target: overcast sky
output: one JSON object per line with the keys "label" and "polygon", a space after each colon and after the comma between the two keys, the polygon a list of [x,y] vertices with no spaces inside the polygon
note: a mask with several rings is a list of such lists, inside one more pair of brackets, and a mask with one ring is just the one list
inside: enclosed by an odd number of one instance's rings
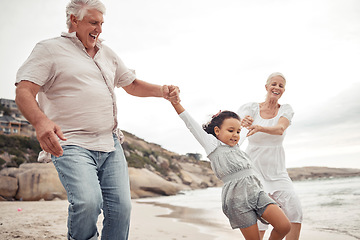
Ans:
{"label": "overcast sky", "polygon": [[[117,1],[105,0],[107,11],[101,37],[108,46],[115,50],[129,68],[135,69],[139,79],[159,84],[173,84],[180,87],[183,106],[201,123],[207,122],[209,117],[220,110],[236,110],[244,103],[253,101],[260,102],[265,98],[265,82],[268,75],[276,71],[282,72],[287,79],[286,90],[280,102],[292,104],[295,114],[284,143],[288,167],[313,166],[346,167],[360,168],[360,28],[360,0],[261,0],[257,1],[231,0],[218,1],[212,0],[125,0]],[[65,7],[68,1],[52,0],[15,0],[0,2],[1,15],[0,62],[0,97],[14,99],[14,83],[17,70],[25,60],[38,41],[58,36],[63,31],[67,31],[65,23]],[[120,128],[130,132],[147,141],[156,143],[167,149],[181,154],[197,152],[206,155],[201,147],[190,134],[169,103],[162,99],[136,98],[128,95],[121,89],[117,89]]]}

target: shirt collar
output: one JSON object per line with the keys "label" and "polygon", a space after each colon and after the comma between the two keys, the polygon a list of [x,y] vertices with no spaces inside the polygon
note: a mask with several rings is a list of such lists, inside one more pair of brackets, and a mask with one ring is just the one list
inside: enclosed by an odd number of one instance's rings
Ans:
{"label": "shirt collar", "polygon": [[[70,32],[72,33],[66,32],[62,32],[61,35],[61,37],[65,37],[71,39],[74,43],[81,44],[80,46],[84,47],[81,41],[77,38],[76,33],[77,32]],[[102,46],[103,39],[99,38],[97,41],[96,45],[100,50]]]}

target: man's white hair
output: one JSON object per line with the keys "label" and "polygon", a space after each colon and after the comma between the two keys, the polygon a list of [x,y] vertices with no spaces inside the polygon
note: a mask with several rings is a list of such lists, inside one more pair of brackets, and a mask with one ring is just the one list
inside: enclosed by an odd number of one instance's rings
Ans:
{"label": "man's white hair", "polygon": [[71,21],[70,16],[73,15],[79,20],[81,21],[87,13],[87,11],[91,9],[95,9],[102,13],[104,15],[106,11],[106,9],[104,5],[101,1],[97,0],[71,0],[69,4],[67,5],[66,10],[66,23],[69,30],[71,26]]}

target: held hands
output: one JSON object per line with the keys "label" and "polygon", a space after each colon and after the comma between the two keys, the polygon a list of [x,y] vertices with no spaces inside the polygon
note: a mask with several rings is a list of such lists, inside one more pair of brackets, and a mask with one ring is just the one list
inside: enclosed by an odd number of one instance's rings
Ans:
{"label": "held hands", "polygon": [[66,139],[63,134],[59,126],[55,124],[55,123],[48,119],[45,119],[42,121],[35,127],[37,135],[37,138],[39,142],[42,149],[47,152],[57,157],[61,156],[63,154],[63,150],[61,146],[60,145],[58,138],[59,138],[64,141],[66,141]]}
{"label": "held hands", "polygon": [[179,96],[180,90],[177,86],[171,85],[165,85],[161,87],[163,88],[162,89],[163,97],[168,100],[173,104],[177,104],[181,101]]}
{"label": "held hands", "polygon": [[181,104],[180,103],[181,100],[180,99],[179,95],[180,91],[178,87],[176,86],[171,85],[169,86],[163,86],[163,89],[165,89],[164,94],[166,91],[167,95],[164,95],[164,98],[170,101],[177,114],[180,114],[185,111],[185,110]]}

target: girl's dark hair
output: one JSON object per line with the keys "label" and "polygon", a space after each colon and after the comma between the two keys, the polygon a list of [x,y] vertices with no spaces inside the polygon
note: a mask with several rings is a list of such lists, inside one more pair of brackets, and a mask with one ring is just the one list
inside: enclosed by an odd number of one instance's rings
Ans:
{"label": "girl's dark hair", "polygon": [[209,134],[211,134],[215,136],[216,138],[216,135],[214,131],[214,129],[216,126],[220,128],[222,124],[225,119],[234,118],[239,120],[240,122],[240,118],[235,112],[229,111],[223,111],[218,114],[214,115],[210,121],[202,126],[204,130],[205,131]]}

